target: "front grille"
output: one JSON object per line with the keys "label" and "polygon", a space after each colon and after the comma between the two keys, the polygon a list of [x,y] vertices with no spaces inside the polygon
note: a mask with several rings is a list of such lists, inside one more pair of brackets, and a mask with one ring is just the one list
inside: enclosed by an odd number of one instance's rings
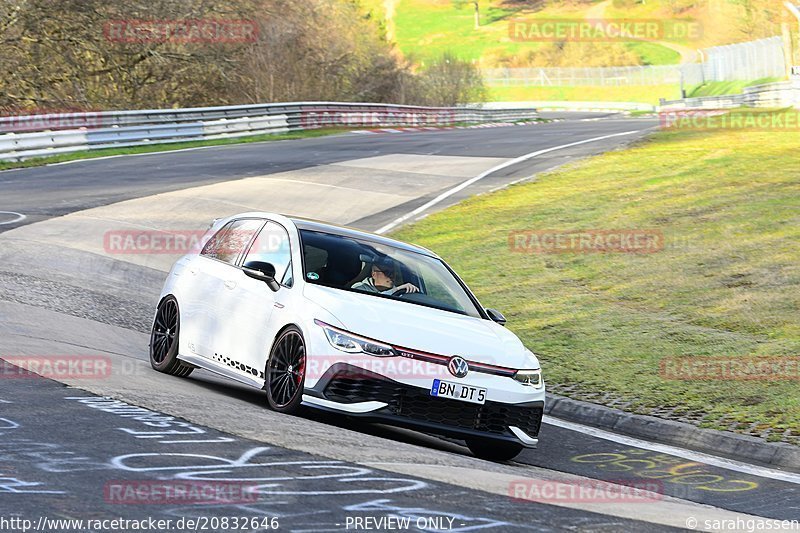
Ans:
{"label": "front grille", "polygon": [[516,426],[532,437],[538,436],[542,413],[542,407],[523,407],[487,401],[484,405],[473,404],[445,398],[434,397],[419,389],[404,386],[399,399],[394,405],[390,404],[390,408],[398,415],[418,420],[496,434],[509,434],[508,426]]}
{"label": "front grille", "polygon": [[544,409],[540,406],[534,407],[527,407],[511,406],[503,404],[491,403],[485,410],[482,417],[482,427],[486,428],[485,430],[492,433],[504,430],[509,426],[516,426],[531,437],[537,437],[539,432]]}
{"label": "front grille", "polygon": [[483,405],[473,404],[451,399],[430,396],[427,390],[420,389],[377,377],[373,374],[360,376],[349,373],[341,373],[331,378],[324,390],[324,395],[327,399],[342,403],[351,403],[367,401],[378,401],[389,404],[386,409],[389,414],[416,421],[426,422],[439,425],[506,436],[510,435],[508,426],[516,426],[530,436],[535,438],[539,432],[543,410],[541,406],[517,406],[488,401]]}
{"label": "front grille", "polygon": [[341,403],[354,403],[366,401],[379,401],[385,403],[391,403],[395,395],[399,392],[390,381],[361,376],[352,372],[345,372],[337,375],[329,381],[323,394],[327,399]]}

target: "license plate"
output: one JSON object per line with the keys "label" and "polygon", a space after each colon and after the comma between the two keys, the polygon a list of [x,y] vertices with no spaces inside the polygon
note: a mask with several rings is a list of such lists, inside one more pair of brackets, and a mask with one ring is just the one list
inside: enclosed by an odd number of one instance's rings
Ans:
{"label": "license plate", "polygon": [[433,382],[430,393],[432,396],[449,398],[477,404],[484,404],[486,399],[486,389],[457,383],[453,383],[435,379]]}

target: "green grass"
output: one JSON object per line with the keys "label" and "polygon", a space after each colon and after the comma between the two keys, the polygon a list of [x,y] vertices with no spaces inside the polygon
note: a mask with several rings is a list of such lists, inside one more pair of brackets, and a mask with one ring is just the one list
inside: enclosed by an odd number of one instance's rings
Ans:
{"label": "green grass", "polygon": [[665,85],[663,86],[636,86],[602,87],[598,86],[576,87],[536,87],[528,86],[506,87],[490,86],[488,97],[490,101],[526,101],[549,100],[584,101],[634,102],[640,102],[654,105],[659,103],[659,97],[670,99],[680,98],[679,86]]}
{"label": "green grass", "polygon": [[642,64],[647,65],[667,65],[680,63],[681,55],[676,51],[656,43],[646,42],[633,42],[626,43],[626,47],[635,53],[641,58]]}
{"label": "green grass", "polygon": [[483,14],[488,18],[496,19],[494,23],[486,25],[482,30],[476,31],[473,26],[473,16],[470,8],[458,9],[448,2],[430,2],[422,0],[402,0],[398,6],[395,20],[397,44],[404,54],[412,56],[422,62],[429,62],[438,58],[448,51],[452,52],[463,59],[478,60],[490,48],[498,48],[509,52],[518,50],[529,43],[514,43],[509,41],[507,25],[502,19],[511,15],[513,11],[493,8]]}
{"label": "green grass", "polygon": [[[586,7],[560,4],[546,4],[540,8],[509,7],[501,2],[482,2],[482,28],[475,30],[472,7],[468,4],[463,8],[458,10],[450,0],[400,0],[395,16],[396,32],[396,42],[403,53],[420,63],[427,64],[441,57],[444,52],[451,52],[463,59],[475,61],[483,60],[483,66],[490,67],[497,56],[518,56],[553,43],[527,42],[512,41],[509,34],[509,22],[514,19],[556,19],[560,18],[583,19]],[[623,45],[640,57],[642,64],[669,64],[678,62],[680,56],[673,51],[656,43],[627,43]],[[620,43],[607,43],[609,55],[613,55],[611,49]],[[600,44],[597,53],[603,53],[604,45]]]}
{"label": "green grass", "polygon": [[655,111],[653,110],[633,110],[635,111],[630,111],[626,114],[629,114],[627,115],[634,118],[638,117],[649,116],[655,116]]}
{"label": "green grass", "polygon": [[[660,376],[660,362],[666,357],[800,356],[800,180],[800,159],[796,155],[800,132],[663,131],[629,149],[611,152],[538,177],[535,181],[471,199],[399,231],[392,236],[434,249],[459,272],[485,305],[502,310],[509,319],[508,326],[540,357],[551,390],[590,401],[607,402],[614,398],[631,411],[658,414],[672,409],[702,426],[760,434],[772,428],[771,440],[800,441],[800,391],[796,381],[673,381]],[[653,254],[557,254],[511,253],[508,234],[515,230],[578,230],[627,228],[659,229],[666,237],[664,250]],[[782,433],[793,429],[794,438]]]}
{"label": "green grass", "polygon": [[710,82],[696,86],[687,93],[689,97],[712,96],[737,94],[741,94],[746,87],[780,81],[778,78],[763,78],[758,80],[748,81]]}
{"label": "green grass", "polygon": [[123,148],[111,148],[89,151],[83,151],[44,157],[33,158],[18,162],[6,161],[0,161],[0,171],[17,168],[34,167],[71,161],[123,155],[165,152],[190,148],[259,142],[311,138],[349,131],[341,128],[327,128],[323,129],[310,130],[279,134],[268,134],[230,139],[221,139],[140,146]]}

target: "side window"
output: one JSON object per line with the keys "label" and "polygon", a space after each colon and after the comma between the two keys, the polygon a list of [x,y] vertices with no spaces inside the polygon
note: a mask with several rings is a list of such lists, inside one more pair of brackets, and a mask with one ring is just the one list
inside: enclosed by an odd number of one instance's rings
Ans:
{"label": "side window", "polygon": [[244,249],[264,223],[263,221],[250,219],[231,221],[215,234],[206,244],[201,252],[202,256],[220,260],[233,265]]}
{"label": "side window", "polygon": [[261,231],[248,252],[244,262],[256,261],[270,263],[275,269],[275,280],[284,285],[289,286],[293,285],[289,236],[283,227],[273,222],[268,222]]}

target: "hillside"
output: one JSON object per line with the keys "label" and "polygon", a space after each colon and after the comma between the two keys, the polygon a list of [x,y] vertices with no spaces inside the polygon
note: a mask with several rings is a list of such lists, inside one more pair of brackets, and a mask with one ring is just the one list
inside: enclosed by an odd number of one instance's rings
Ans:
{"label": "hillside", "polygon": [[[479,2],[481,27],[474,28],[474,13],[471,3],[448,0],[370,0],[366,3],[384,19],[388,33],[405,56],[423,65],[448,50],[483,67],[650,65],[673,64],[692,59],[696,49],[779,34],[780,6],[763,0],[708,0],[700,2],[687,0],[648,2],[629,0],[527,2],[508,0],[483,0]],[[516,19],[566,19],[592,19],[609,18],[675,20],[693,19],[699,22],[702,32],[699,39],[654,42],[588,43],[517,42],[510,38],[509,23]]]}

